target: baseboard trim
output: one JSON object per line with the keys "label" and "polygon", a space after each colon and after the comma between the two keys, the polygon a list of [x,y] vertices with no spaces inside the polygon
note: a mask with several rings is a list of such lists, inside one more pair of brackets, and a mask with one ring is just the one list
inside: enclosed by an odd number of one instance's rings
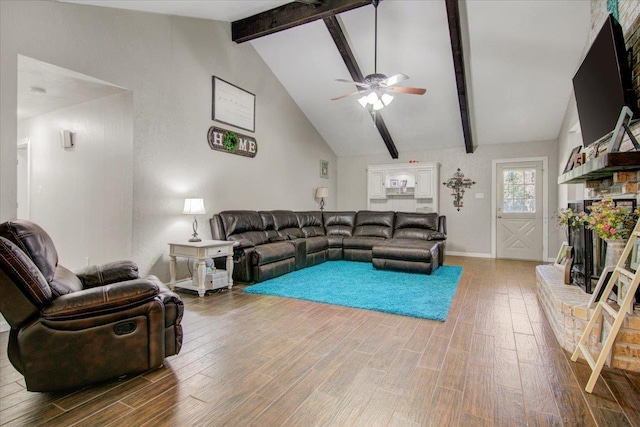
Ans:
{"label": "baseboard trim", "polygon": [[476,253],[462,252],[458,252],[446,251],[446,255],[457,256],[469,257],[478,258],[493,258],[492,254],[488,253]]}

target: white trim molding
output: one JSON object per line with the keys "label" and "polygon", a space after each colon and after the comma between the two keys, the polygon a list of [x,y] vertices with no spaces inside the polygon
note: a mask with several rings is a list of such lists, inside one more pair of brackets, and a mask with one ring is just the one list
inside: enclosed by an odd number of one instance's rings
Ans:
{"label": "white trim molding", "polygon": [[470,258],[496,258],[490,253],[483,253],[461,252],[455,252],[445,251],[446,255],[449,256],[472,257]]}

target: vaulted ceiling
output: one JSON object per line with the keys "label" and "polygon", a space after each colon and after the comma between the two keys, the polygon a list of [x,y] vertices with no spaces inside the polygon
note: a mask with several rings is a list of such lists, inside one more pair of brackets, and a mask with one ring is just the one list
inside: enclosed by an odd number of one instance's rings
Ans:
{"label": "vaulted ceiling", "polygon": [[[571,79],[581,60],[590,28],[590,2],[585,0],[522,0],[518,1],[462,0],[384,0],[378,8],[378,71],[387,75],[403,73],[411,78],[398,85],[427,88],[424,96],[398,94],[393,103],[379,113],[389,138],[399,152],[426,150],[438,148],[464,148],[470,153],[470,140],[475,147],[491,144],[554,140],[558,136],[572,89]],[[392,153],[380,127],[354,97],[331,101],[332,97],[355,91],[354,85],[336,82],[337,78],[353,80],[325,21],[320,19],[249,41],[271,69],[310,121],[338,156]],[[227,21],[238,21],[289,3],[284,1],[63,0],[69,2]],[[366,75],[374,72],[374,6],[358,4],[356,8],[338,14],[336,21],[362,73]],[[464,62],[455,65],[447,13],[452,4],[459,7],[459,34]],[[305,0],[296,2],[295,9],[308,8],[309,13],[338,4],[365,3],[352,0]],[[467,92],[460,98],[456,75],[464,66]],[[470,126],[466,136],[462,129],[466,118]],[[286,18],[282,12],[271,19],[273,26],[279,17]],[[461,109],[460,99],[467,102],[467,108]]]}

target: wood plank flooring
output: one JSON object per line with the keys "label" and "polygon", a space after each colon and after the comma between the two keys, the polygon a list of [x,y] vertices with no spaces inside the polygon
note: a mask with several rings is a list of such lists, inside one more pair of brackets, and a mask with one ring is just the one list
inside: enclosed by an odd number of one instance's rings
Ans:
{"label": "wood plank flooring", "polygon": [[[592,394],[583,392],[590,370],[584,363],[572,363],[558,344],[535,295],[535,263],[513,261],[447,257],[447,264],[463,266],[464,272],[448,318],[445,323],[277,297],[243,294],[242,286],[203,298],[181,293],[185,302],[184,343],[181,354],[168,358],[164,367],[140,376],[113,381],[66,393],[33,393],[25,390],[24,381],[9,363],[4,349],[0,357],[0,425],[90,426],[564,426],[640,426],[640,375],[605,369]],[[9,333],[1,333],[0,344],[5,349]]]}

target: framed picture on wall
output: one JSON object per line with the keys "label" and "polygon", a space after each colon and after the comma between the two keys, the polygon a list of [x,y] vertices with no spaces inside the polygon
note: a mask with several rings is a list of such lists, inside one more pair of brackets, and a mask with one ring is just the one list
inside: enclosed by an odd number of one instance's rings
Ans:
{"label": "framed picture on wall", "polygon": [[213,76],[212,120],[227,124],[253,132],[255,131],[255,95],[221,79],[217,77]]}
{"label": "framed picture on wall", "polygon": [[390,179],[389,184],[391,188],[396,188],[400,186],[399,181],[398,179]]}
{"label": "framed picture on wall", "polygon": [[320,177],[326,179],[330,178],[329,177],[329,175],[328,168],[329,162],[325,160],[320,160]]}

